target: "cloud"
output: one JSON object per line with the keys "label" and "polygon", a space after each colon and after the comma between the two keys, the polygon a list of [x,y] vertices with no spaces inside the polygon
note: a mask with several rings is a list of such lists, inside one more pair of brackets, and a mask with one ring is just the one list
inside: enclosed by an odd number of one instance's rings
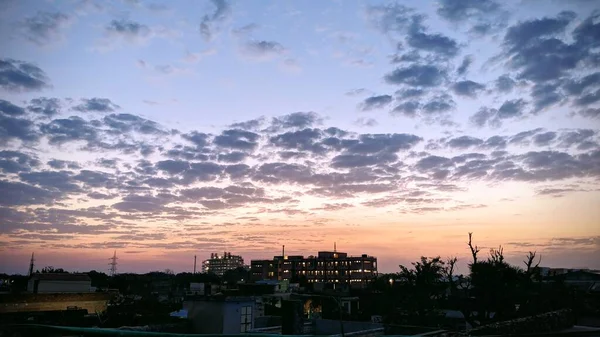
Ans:
{"label": "cloud", "polygon": [[310,127],[322,123],[322,119],[314,112],[295,112],[290,114],[278,117],[273,117],[271,124],[271,128],[274,130],[294,128],[298,128],[300,129]]}
{"label": "cloud", "polygon": [[392,96],[388,95],[380,95],[378,96],[372,96],[365,99],[361,105],[361,109],[364,111],[368,111],[372,110],[385,108],[387,106],[393,101]]}
{"label": "cloud", "polygon": [[1,58],[0,61],[0,88],[12,92],[20,92],[39,91],[48,87],[49,87],[48,79],[44,71],[32,63],[10,59]]}
{"label": "cloud", "polygon": [[219,135],[214,138],[213,143],[219,147],[251,151],[255,149],[258,144],[257,142],[260,136],[257,134],[252,132],[239,129],[228,129],[230,130],[225,130]]}
{"label": "cloud", "polygon": [[421,106],[419,102],[415,101],[408,101],[401,103],[394,108],[390,113],[393,115],[404,115],[408,117],[415,117],[417,113]]}
{"label": "cloud", "polygon": [[550,145],[551,142],[556,139],[558,133],[554,132],[544,132],[546,133],[541,133],[534,136],[533,139],[535,145],[540,146],[546,146]]}
{"label": "cloud", "polygon": [[0,115],[0,145],[6,145],[10,141],[18,139],[24,142],[36,142],[39,138],[39,134],[37,131],[33,122],[27,119],[18,118],[10,116],[6,116]]}
{"label": "cloud", "polygon": [[500,75],[495,82],[495,86],[496,90],[502,93],[508,93],[512,91],[516,84],[516,83],[510,76],[506,75]]}
{"label": "cloud", "polygon": [[209,15],[208,14],[204,15],[201,21],[200,26],[200,33],[206,42],[211,42],[214,38],[215,34],[218,30],[218,25],[228,19],[231,15],[231,7],[229,3],[225,0],[211,0],[212,4],[216,7],[213,13]]}
{"label": "cloud", "polygon": [[411,86],[433,87],[442,84],[446,77],[446,72],[438,67],[431,65],[413,65],[403,68],[398,68],[390,73],[386,74],[383,79],[390,84],[405,84]]}
{"label": "cloud", "polygon": [[35,168],[39,167],[41,164],[39,160],[35,157],[21,152],[8,150],[0,151],[0,170],[4,173],[13,173],[28,172]]}
{"label": "cloud", "polygon": [[18,24],[21,34],[29,41],[39,46],[43,46],[63,40],[62,30],[71,24],[71,19],[68,15],[58,12],[43,12],[39,11],[33,16],[27,17]]}
{"label": "cloud", "polygon": [[457,69],[457,74],[460,76],[465,75],[467,72],[474,59],[472,55],[468,55],[464,57],[463,60],[460,65]]}
{"label": "cloud", "polygon": [[459,137],[450,139],[447,143],[448,146],[452,148],[461,149],[466,149],[478,146],[484,143],[482,140],[478,138],[467,136],[461,136]]}
{"label": "cloud", "polygon": [[488,15],[501,9],[500,4],[493,0],[443,0],[439,2],[439,6],[437,10],[437,14],[444,19],[454,22],[459,22],[464,21],[476,15]]}
{"label": "cloud", "polygon": [[413,48],[429,52],[444,58],[452,58],[458,54],[459,50],[458,43],[454,40],[441,34],[429,34],[425,32],[425,28],[420,22],[421,17],[417,16],[413,16],[413,21],[406,40],[409,46],[413,47]]}
{"label": "cloud", "polygon": [[81,103],[71,108],[74,110],[81,112],[100,112],[104,113],[116,111],[114,110],[121,108],[106,98],[92,98],[90,99],[81,99]]}
{"label": "cloud", "polygon": [[0,195],[0,205],[5,206],[22,206],[33,205],[52,204],[61,198],[61,194],[19,182],[12,182],[4,180],[0,180],[0,190],[4,191]]}
{"label": "cloud", "polygon": [[508,100],[503,103],[499,108],[496,116],[500,119],[504,119],[518,117],[522,116],[525,108],[528,104],[522,99],[516,99],[512,100]]}
{"label": "cloud", "polygon": [[42,97],[38,98],[31,99],[29,104],[27,107],[28,111],[48,117],[53,117],[61,112],[62,105],[59,99],[55,98],[49,98]]}
{"label": "cloud", "polygon": [[378,125],[378,123],[375,119],[371,118],[358,118],[353,124],[360,127],[373,127]]}
{"label": "cloud", "polygon": [[426,114],[437,114],[446,112],[451,110],[455,107],[455,103],[451,96],[446,94],[441,94],[443,95],[438,95],[433,97],[426,103],[422,107],[422,112]]}
{"label": "cloud", "polygon": [[21,107],[15,105],[8,101],[0,99],[0,113],[1,113],[8,116],[19,116],[25,114],[25,110]]}
{"label": "cloud", "polygon": [[394,4],[374,6],[367,6],[365,14],[369,23],[377,29],[384,33],[401,32],[405,30],[409,25],[411,16],[415,11],[405,6],[394,3]]}
{"label": "cloud", "polygon": [[472,98],[476,98],[477,94],[485,89],[485,85],[470,80],[461,81],[457,82],[452,85],[452,89],[455,94]]}
{"label": "cloud", "polygon": [[270,60],[279,56],[283,54],[286,50],[280,43],[273,41],[266,41],[250,41],[245,43],[241,45],[240,51],[243,56],[251,60],[260,61],[265,61]]}

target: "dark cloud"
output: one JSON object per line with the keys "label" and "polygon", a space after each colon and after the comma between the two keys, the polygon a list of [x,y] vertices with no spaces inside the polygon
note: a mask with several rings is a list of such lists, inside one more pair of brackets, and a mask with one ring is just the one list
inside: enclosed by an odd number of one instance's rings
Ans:
{"label": "dark cloud", "polygon": [[472,124],[476,126],[481,127],[485,126],[495,115],[497,111],[494,110],[496,109],[491,109],[486,107],[482,107],[473,115],[469,119]]}
{"label": "dark cloud", "polygon": [[234,123],[229,126],[230,128],[248,130],[255,130],[261,127],[266,118],[262,117],[260,118],[254,119],[243,122]]}
{"label": "dark cloud", "polygon": [[424,104],[422,108],[422,112],[428,114],[437,114],[446,112],[451,110],[455,107],[455,103],[451,96],[446,94],[438,95],[431,98],[428,102]]}
{"label": "dark cloud", "polygon": [[454,93],[461,96],[465,96],[475,98],[479,92],[485,90],[485,85],[470,80],[461,81],[457,82],[452,85],[452,89]]}
{"label": "dark cloud", "polygon": [[402,103],[401,103],[394,108],[390,113],[393,115],[397,115],[399,114],[404,115],[408,117],[412,117],[416,116],[417,113],[420,108],[420,103],[417,101],[407,101]]}
{"label": "dark cloud", "polygon": [[544,130],[542,128],[539,128],[535,129],[521,132],[511,137],[509,142],[512,144],[522,144],[520,145],[528,144],[529,140],[536,134],[537,134]]}
{"label": "dark cloud", "polygon": [[321,130],[317,129],[306,128],[306,129],[296,131],[292,131],[277,135],[270,138],[270,143],[274,145],[285,149],[292,150],[292,149],[305,151],[309,151],[316,154],[321,154],[326,152],[326,148],[320,144],[315,143],[323,136]]}
{"label": "dark cloud", "polygon": [[68,171],[40,171],[36,172],[28,172],[19,174],[21,181],[28,183],[32,185],[36,185],[51,191],[55,191],[63,193],[69,193],[80,192],[81,188],[73,182],[71,173]]}
{"label": "dark cloud", "polygon": [[148,36],[151,32],[150,28],[143,24],[126,19],[120,19],[118,20],[112,20],[105,28],[106,32],[111,35],[115,35],[122,36],[126,38],[131,40],[139,38]]}
{"label": "dark cloud", "polygon": [[483,140],[482,140],[478,138],[467,136],[461,136],[459,137],[450,139],[447,143],[448,146],[452,148],[461,149],[466,149],[477,146],[483,144]]}
{"label": "dark cloud", "polygon": [[444,70],[432,65],[412,65],[404,68],[399,68],[384,76],[385,81],[390,84],[404,84],[412,86],[434,87],[442,84],[446,77],[446,72]]}
{"label": "dark cloud", "polygon": [[70,20],[69,16],[59,12],[37,12],[35,16],[27,17],[22,21],[18,25],[24,37],[32,43],[42,46],[55,42],[61,38],[61,30],[69,24]]}
{"label": "dark cloud", "polygon": [[420,137],[409,134],[361,134],[357,141],[347,142],[344,146],[346,153],[359,154],[373,154],[385,152],[394,153],[403,150],[409,150],[424,139]]}
{"label": "dark cloud", "polygon": [[439,6],[437,10],[438,15],[443,18],[453,22],[462,22],[476,15],[488,15],[501,9],[500,4],[492,0],[443,0],[439,2]]}
{"label": "dark cloud", "polygon": [[43,115],[47,117],[52,117],[56,115],[61,112],[62,105],[59,99],[55,98],[49,98],[41,97],[39,98],[31,99],[29,104],[27,108],[30,112]]}
{"label": "dark cloud", "polygon": [[174,200],[168,197],[164,198],[148,195],[129,195],[124,197],[121,202],[115,203],[111,207],[122,212],[132,213],[139,212],[149,212],[147,213],[160,212],[163,208],[167,204]]}
{"label": "dark cloud", "polygon": [[199,148],[203,147],[207,145],[208,145],[208,135],[204,133],[201,133],[196,131],[192,131],[192,132],[186,134],[182,134],[182,137],[196,145]]}
{"label": "dark cloud", "polygon": [[598,86],[600,82],[600,72],[596,72],[585,76],[579,79],[571,79],[566,82],[563,87],[568,94],[575,95],[581,95],[588,88],[594,86]]}
{"label": "dark cloud", "polygon": [[555,18],[548,18],[548,17],[521,22],[513,26],[509,27],[504,37],[504,43],[512,49],[522,48],[529,44],[533,40],[543,37],[554,36],[557,34],[564,32],[567,26],[577,15],[573,12],[562,12]]}
{"label": "dark cloud", "polygon": [[180,174],[190,169],[190,163],[186,161],[176,160],[163,160],[165,161],[160,161],[156,163],[156,168],[160,170],[164,171],[170,174],[171,175],[175,175]]}
{"label": "dark cloud", "polygon": [[489,138],[482,144],[481,143],[481,147],[485,149],[502,149],[506,147],[507,143],[507,137],[499,136],[493,136]]}
{"label": "dark cloud", "polygon": [[503,119],[519,117],[523,115],[524,110],[528,104],[522,99],[516,99],[514,100],[508,100],[503,103],[498,110],[496,115],[499,119]]}
{"label": "dark cloud", "polygon": [[38,140],[39,134],[35,128],[35,126],[33,122],[27,119],[16,118],[9,116],[4,116],[0,115],[0,145],[6,145],[9,141],[17,139],[26,142],[34,142]]}
{"label": "dark cloud", "polygon": [[4,180],[0,180],[0,189],[3,193],[0,193],[0,205],[5,206],[24,206],[31,205],[52,204],[61,198],[60,193],[50,191],[19,182],[12,182]]}
{"label": "dark cloud", "polygon": [[84,141],[91,143],[98,140],[98,134],[97,129],[84,119],[74,116],[72,116],[67,119],[57,119],[53,120],[49,123],[43,124],[40,127],[41,132],[47,136],[50,144],[62,144],[71,141]]}
{"label": "dark cloud", "polygon": [[397,99],[401,100],[409,98],[420,97],[426,94],[425,90],[417,88],[405,88],[407,89],[402,89],[395,92]]}
{"label": "dark cloud", "polygon": [[58,169],[67,169],[65,168],[72,169],[79,169],[81,168],[78,163],[71,161],[67,161],[61,160],[53,159],[47,162],[47,163],[51,168]]}
{"label": "dark cloud", "polygon": [[597,134],[597,131],[590,129],[580,129],[578,130],[570,131],[566,131],[562,133],[558,138],[559,144],[560,147],[569,148],[573,146],[578,145],[584,144],[589,141]]}
{"label": "dark cloud", "polygon": [[10,59],[1,58],[0,61],[0,87],[7,91],[18,92],[39,91],[49,86],[49,81],[44,71],[32,63]]}
{"label": "dark cloud", "polygon": [[11,173],[28,172],[32,169],[40,166],[40,161],[36,158],[24,153],[16,151],[4,150],[0,152],[0,170],[5,173]]}
{"label": "dark cloud", "polygon": [[229,3],[225,0],[211,0],[212,4],[216,7],[213,13],[209,15],[208,14],[204,15],[201,21],[200,26],[200,32],[205,41],[212,41],[214,37],[215,32],[217,29],[216,25],[226,20],[231,14],[231,7]]}
{"label": "dark cloud", "polygon": [[394,3],[394,4],[374,6],[368,6],[366,9],[367,18],[371,24],[381,31],[387,33],[395,31],[397,32],[401,32],[410,24],[411,14],[415,11],[407,7]]}
{"label": "dark cloud", "polygon": [[397,154],[389,153],[381,153],[383,154],[371,155],[345,154],[335,156],[332,160],[331,166],[335,168],[352,168],[392,163],[398,160]]}
{"label": "dark cloud", "polygon": [[87,187],[106,188],[114,188],[116,183],[116,179],[112,174],[104,172],[87,170],[81,170],[78,174],[73,177],[74,180],[84,183]]}
{"label": "dark cloud", "polygon": [[384,108],[392,102],[392,96],[388,95],[381,95],[377,96],[374,96],[366,98],[361,105],[361,109],[364,111],[368,111],[371,110]]}
{"label": "dark cloud", "polygon": [[81,112],[100,112],[104,113],[113,112],[120,107],[112,102],[106,98],[93,98],[89,99],[81,99],[81,104],[72,107],[72,109]]}
{"label": "dark cloud", "polygon": [[576,99],[575,98],[574,104],[577,106],[586,106],[597,102],[600,101],[600,89],[599,89],[594,92],[589,93],[581,96]]}
{"label": "dark cloud", "polygon": [[319,115],[314,112],[295,112],[290,114],[279,117],[274,117],[271,122],[273,130],[292,128],[297,128],[302,129],[316,125],[320,124],[322,120]]}
{"label": "dark cloud", "polygon": [[379,124],[376,119],[370,118],[358,118],[353,124],[360,127],[371,127],[376,126]]}
{"label": "dark cloud", "polygon": [[424,17],[418,16],[413,16],[413,20],[406,39],[408,45],[416,49],[427,51],[444,58],[451,58],[457,55],[459,50],[458,43],[454,40],[441,34],[429,34],[425,32],[425,28],[421,22]]}
{"label": "dark cloud", "polygon": [[1,113],[8,116],[17,116],[25,114],[25,109],[16,105],[15,105],[8,101],[0,99],[0,113]]}
{"label": "dark cloud", "polygon": [[457,69],[457,74],[460,76],[462,76],[466,74],[474,59],[472,55],[468,55],[464,57],[463,60],[460,65]]}
{"label": "dark cloud", "polygon": [[244,152],[236,151],[228,153],[218,155],[218,161],[226,162],[230,163],[234,163],[243,161],[247,158],[248,154]]}
{"label": "dark cloud", "polygon": [[558,133],[554,132],[544,132],[546,133],[541,133],[534,136],[533,139],[535,145],[540,146],[548,146],[552,141],[556,139]]}
{"label": "dark cloud", "polygon": [[165,135],[168,133],[161,129],[160,125],[155,122],[130,114],[111,114],[104,117],[103,120],[104,124],[112,130],[109,132],[116,135],[128,133],[134,131],[142,134],[153,135]]}
{"label": "dark cloud", "polygon": [[516,83],[510,76],[506,75],[502,75],[497,78],[495,82],[495,86],[496,90],[502,93],[507,93],[511,92],[516,84]]}
{"label": "dark cloud", "polygon": [[532,87],[531,92],[531,96],[533,100],[534,105],[533,112],[536,113],[541,111],[553,105],[562,101],[564,97],[559,91],[559,85],[554,83],[546,83],[542,84],[536,84]]}
{"label": "dark cloud", "polygon": [[249,41],[243,44],[241,50],[245,56],[255,60],[267,60],[278,56],[283,54],[286,50],[283,45],[275,41],[263,41]]}
{"label": "dark cloud", "polygon": [[257,141],[260,139],[260,135],[256,133],[239,129],[229,129],[224,131],[213,139],[213,144],[214,144],[220,147],[241,150],[246,150],[251,151],[255,149],[258,145]]}

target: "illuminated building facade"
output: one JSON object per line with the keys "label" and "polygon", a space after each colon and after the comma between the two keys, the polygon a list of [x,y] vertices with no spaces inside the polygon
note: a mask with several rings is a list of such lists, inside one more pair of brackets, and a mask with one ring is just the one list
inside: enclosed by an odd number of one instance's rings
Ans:
{"label": "illuminated building facade", "polygon": [[233,255],[229,252],[224,252],[224,254],[220,255],[216,253],[212,253],[210,259],[203,261],[202,265],[202,269],[204,273],[213,273],[219,276],[223,276],[226,271],[235,269],[239,267],[244,267],[244,261],[242,257],[238,255]]}
{"label": "illuminated building facade", "polygon": [[302,257],[304,256],[274,256],[273,259],[265,260],[251,260],[251,276],[253,280],[280,280],[294,282],[304,279],[310,283],[340,284],[349,286],[353,288],[361,288],[365,286],[373,279],[377,277],[377,258],[365,254],[358,256],[350,256],[346,253],[332,251],[322,251],[316,256]]}

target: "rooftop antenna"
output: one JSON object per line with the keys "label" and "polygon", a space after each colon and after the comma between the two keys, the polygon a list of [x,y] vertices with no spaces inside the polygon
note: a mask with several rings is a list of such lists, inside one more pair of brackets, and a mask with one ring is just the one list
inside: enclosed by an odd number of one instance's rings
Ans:
{"label": "rooftop antenna", "polygon": [[115,249],[113,257],[112,257],[108,259],[112,261],[108,264],[111,266],[110,269],[110,276],[114,276],[116,275],[117,265],[117,258],[116,251]]}
{"label": "rooftop antenna", "polygon": [[196,268],[197,262],[196,258],[197,260],[196,254],[194,257],[194,265],[193,274],[196,274]]}
{"label": "rooftop antenna", "polygon": [[29,267],[29,271],[28,276],[31,276],[33,274],[34,264],[35,259],[34,258],[34,253],[32,253],[32,254]]}

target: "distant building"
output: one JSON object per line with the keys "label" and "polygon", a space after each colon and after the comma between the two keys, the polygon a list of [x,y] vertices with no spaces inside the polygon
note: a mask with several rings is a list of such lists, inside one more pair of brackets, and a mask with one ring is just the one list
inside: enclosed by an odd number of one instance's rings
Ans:
{"label": "distant building", "polygon": [[202,266],[203,272],[208,273],[213,273],[219,276],[223,276],[226,271],[235,269],[239,267],[244,267],[244,261],[242,257],[238,255],[233,255],[229,252],[224,252],[224,254],[220,255],[216,253],[212,253],[210,259],[204,260]]}
{"label": "distant building", "polygon": [[31,293],[86,293],[91,292],[91,280],[87,274],[52,273],[37,273],[32,275],[28,282],[27,290]]}
{"label": "distant building", "polygon": [[254,281],[263,280],[277,280],[297,282],[304,278],[308,283],[331,284],[335,288],[348,286],[352,288],[361,288],[368,284],[371,280],[377,277],[377,258],[366,254],[359,256],[350,256],[346,253],[334,251],[320,251],[317,256],[310,256],[306,258],[302,256],[275,256],[269,260],[251,260],[251,276]]}

